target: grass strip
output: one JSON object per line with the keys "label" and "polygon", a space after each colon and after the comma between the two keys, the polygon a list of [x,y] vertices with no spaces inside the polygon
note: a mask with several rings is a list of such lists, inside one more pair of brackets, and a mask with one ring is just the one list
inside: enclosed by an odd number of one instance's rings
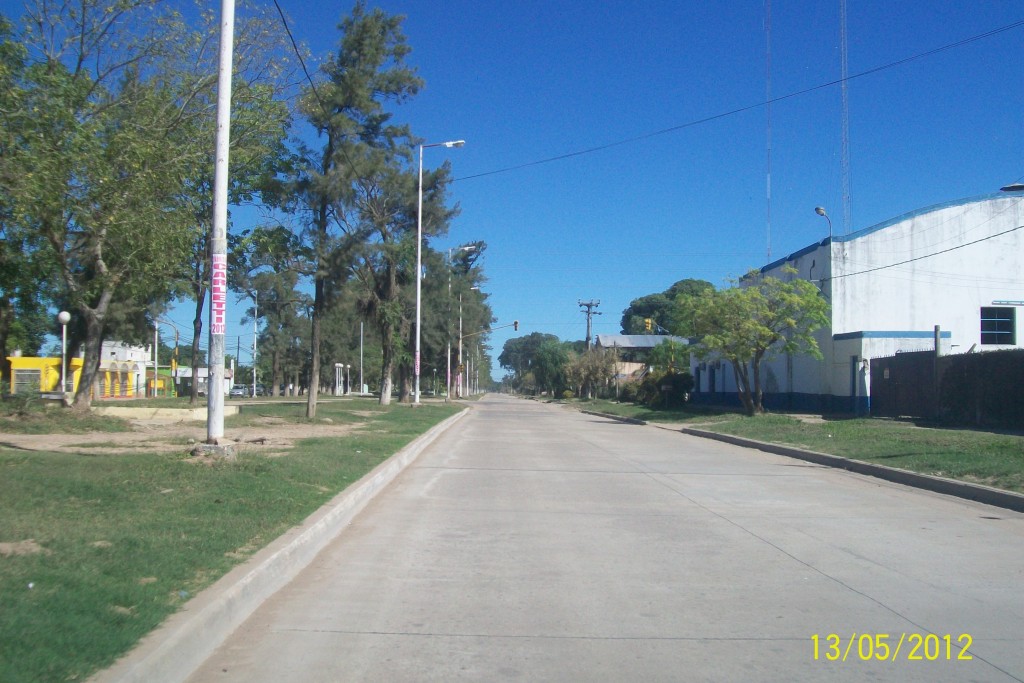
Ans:
{"label": "grass strip", "polygon": [[767,415],[754,418],[736,417],[701,426],[706,430],[773,443],[788,445],[852,459],[1024,493],[1024,436],[969,430],[920,427],[910,423],[886,420],[858,419],[824,420],[820,422],[808,422],[782,415]]}
{"label": "grass strip", "polygon": [[[115,660],[185,602],[237,564],[294,525],[429,428],[458,411],[458,407],[448,405],[374,407],[369,402],[320,404],[318,418],[361,425],[347,437],[311,438],[298,442],[288,454],[276,457],[242,452],[237,461],[205,465],[187,461],[187,453],[110,455],[98,451],[87,456],[0,449],[0,543],[10,543],[0,557],[0,680],[10,683],[82,680]],[[303,405],[260,406],[256,411],[285,419],[302,420]],[[254,419],[245,413],[234,419],[243,424]]]}
{"label": "grass strip", "polygon": [[940,428],[884,419],[800,419],[791,416],[770,414],[751,418],[730,410],[690,406],[673,410],[654,410],[634,404],[597,400],[578,403],[581,408],[653,422],[686,424],[709,431],[737,436],[765,442],[796,447],[857,460],[1024,493],[1024,436],[958,428]]}

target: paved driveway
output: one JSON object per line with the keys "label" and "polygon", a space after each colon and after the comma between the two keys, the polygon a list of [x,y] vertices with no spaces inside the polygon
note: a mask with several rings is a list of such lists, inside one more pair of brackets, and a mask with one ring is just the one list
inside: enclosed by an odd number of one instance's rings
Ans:
{"label": "paved driveway", "polygon": [[197,682],[380,681],[1024,681],[1024,515],[907,488],[840,471],[650,427],[625,425],[559,407],[490,396],[443,436],[367,508],[311,566],[267,603],[189,680]]}

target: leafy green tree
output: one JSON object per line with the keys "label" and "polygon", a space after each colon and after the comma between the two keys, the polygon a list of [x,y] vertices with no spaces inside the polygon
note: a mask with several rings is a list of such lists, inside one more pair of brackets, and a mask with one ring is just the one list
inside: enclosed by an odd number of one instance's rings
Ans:
{"label": "leafy green tree", "polygon": [[[390,401],[391,372],[404,318],[398,298],[402,252],[409,250],[408,225],[414,194],[410,173],[401,171],[402,158],[409,159],[408,128],[392,124],[384,104],[401,103],[416,94],[423,83],[403,61],[410,50],[401,28],[402,18],[390,16],[379,10],[368,11],[363,2],[357,2],[350,15],[342,20],[339,50],[321,66],[321,83],[307,91],[300,106],[305,117],[325,143],[319,151],[301,150],[295,191],[308,221],[304,234],[313,251],[313,297],[311,339],[311,377],[319,378],[323,321],[332,291],[338,291],[353,273],[361,253],[370,259],[377,255],[384,262],[385,275],[370,287],[367,308],[381,327],[388,375],[382,379],[381,403]],[[307,417],[315,417],[318,380],[313,382],[307,404]],[[374,247],[364,250],[374,234],[379,237]]]}
{"label": "leafy green tree", "polygon": [[578,394],[581,398],[594,398],[600,387],[606,387],[615,379],[616,363],[616,354],[614,349],[596,348],[584,349],[574,354],[567,368],[567,374],[571,382],[576,386]]}
{"label": "leafy green tree", "polygon": [[648,365],[664,371],[672,371],[688,367],[690,350],[688,346],[669,338],[651,349],[647,358]]}
{"label": "leafy green tree", "polygon": [[[718,291],[709,290],[695,296],[679,297],[678,306],[685,308],[700,339],[695,351],[701,359],[720,358],[730,362],[737,378],[738,394],[748,415],[763,414],[761,370],[762,363],[779,355],[804,353],[816,358],[822,357],[813,333],[828,323],[828,303],[812,283],[801,279],[784,280],[755,271],[750,272],[735,286]],[[785,274],[791,275],[796,272],[789,268]]]}
{"label": "leafy green tree", "polygon": [[498,359],[499,364],[512,373],[512,385],[517,390],[521,390],[527,385],[527,375],[531,375],[539,347],[545,342],[550,341],[558,342],[558,337],[550,334],[535,332],[528,335],[507,340]]}
{"label": "leafy green tree", "polygon": [[[650,319],[660,328],[668,330],[682,330],[674,333],[691,337],[690,326],[686,324],[686,312],[678,306],[676,301],[679,296],[689,297],[714,288],[708,281],[693,279],[685,279],[675,283],[664,292],[647,295],[633,300],[628,308],[623,311],[621,326],[623,334],[643,334],[648,333],[645,328],[645,320]],[[649,333],[657,333],[656,327]]]}
{"label": "leafy green tree", "polygon": [[28,6],[22,42],[25,48],[25,67],[14,86],[18,106],[7,115],[16,136],[3,166],[18,171],[7,187],[12,218],[26,234],[34,235],[40,252],[49,262],[58,297],[81,322],[85,362],[74,405],[81,410],[89,406],[103,339],[114,332],[127,341],[142,337],[151,325],[149,317],[181,294],[187,264],[196,252],[205,256],[205,247],[196,250],[196,209],[201,177],[210,173],[213,123],[212,99],[213,71],[204,71],[203,55],[209,53],[215,22],[209,21],[205,32],[191,30],[169,4],[155,0],[80,0],[66,3],[35,3]]}
{"label": "leafy green tree", "polygon": [[16,164],[21,136],[17,128],[21,119],[18,113],[23,105],[24,92],[21,87],[24,78],[26,53],[21,43],[14,39],[12,25],[0,15],[0,381],[10,383],[10,364],[7,358],[14,349],[20,349],[30,356],[37,353],[53,322],[39,299],[52,297],[52,288],[48,284],[48,264],[35,236],[14,218],[14,199],[8,189],[17,182],[20,172]]}
{"label": "leafy green tree", "polygon": [[552,397],[558,397],[567,385],[567,371],[570,360],[570,352],[568,347],[555,339],[547,339],[539,344],[532,359],[531,366],[538,388],[542,390],[547,389]]}
{"label": "leafy green tree", "polygon": [[[85,324],[85,361],[75,406],[88,409],[110,311],[115,302],[152,302],[169,300],[188,244],[189,225],[177,187],[183,168],[181,128],[175,128],[177,107],[175,75],[160,71],[161,48],[166,48],[174,25],[165,15],[152,16],[150,3],[132,2],[107,3],[84,0],[80,6],[38,4],[25,37],[31,44],[16,129],[23,134],[17,145],[19,180],[12,186],[17,219],[41,237],[57,269],[65,298]],[[149,24],[134,23],[144,12]]]}

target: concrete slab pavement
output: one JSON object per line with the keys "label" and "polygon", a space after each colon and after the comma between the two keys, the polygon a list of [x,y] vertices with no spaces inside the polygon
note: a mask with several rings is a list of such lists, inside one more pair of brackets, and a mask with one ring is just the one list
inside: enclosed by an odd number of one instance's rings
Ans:
{"label": "concrete slab pavement", "polygon": [[265,601],[289,582],[305,567],[338,535],[365,506],[401,473],[435,439],[465,415],[463,411],[431,429],[348,488],[298,526],[277,539],[185,604],[180,611],[143,639],[139,645],[109,668],[90,678],[90,683],[146,683],[182,681],[189,675]]}
{"label": "concrete slab pavement", "polygon": [[[435,442],[293,581],[266,601],[190,678],[191,683],[252,681],[565,681],[569,680],[846,681],[1024,681],[1024,515],[715,441],[626,425],[549,406],[493,396]],[[876,656],[902,636],[904,643],[892,661]],[[831,662],[833,636],[844,660]],[[960,661],[965,635],[971,660]]]}

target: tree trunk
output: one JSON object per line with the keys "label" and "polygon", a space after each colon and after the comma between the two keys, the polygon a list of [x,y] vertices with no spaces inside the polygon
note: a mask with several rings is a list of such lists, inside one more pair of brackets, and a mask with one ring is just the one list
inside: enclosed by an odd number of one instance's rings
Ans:
{"label": "tree trunk", "polygon": [[321,324],[321,315],[318,311],[322,304],[323,281],[319,280],[316,284],[316,292],[311,327],[311,360],[307,400],[306,417],[310,419],[315,418],[316,414],[320,380],[320,362]]}
{"label": "tree trunk", "polygon": [[[199,360],[200,341],[203,328],[202,316],[206,292],[206,287],[202,286],[196,289],[196,300],[195,315],[192,323],[193,327],[193,337],[191,347],[191,367],[192,379],[190,391],[190,406],[197,407],[199,403],[198,389],[199,385],[199,371],[200,365]],[[208,394],[212,389],[208,386],[207,390]],[[208,374],[207,381],[209,385],[210,376]]]}
{"label": "tree trunk", "polygon": [[412,403],[414,373],[410,372],[410,367],[406,364],[401,364],[399,368],[399,403]]}
{"label": "tree trunk", "polygon": [[283,383],[284,377],[282,367],[281,352],[278,348],[272,351],[271,359],[272,371],[272,379],[271,396],[277,397],[280,393],[280,388]]}
{"label": "tree trunk", "polygon": [[394,362],[394,352],[386,343],[384,349],[380,384],[381,390],[379,404],[383,406],[390,405],[392,389],[392,377]]}
{"label": "tree trunk", "polygon": [[101,298],[102,313],[98,310],[94,310],[82,305],[80,310],[86,322],[86,334],[83,363],[78,388],[73,401],[74,410],[80,412],[88,412],[91,407],[94,385],[97,378],[101,359],[103,320],[107,306],[102,304],[104,300],[109,302],[109,297]]}
{"label": "tree trunk", "polygon": [[751,394],[748,371],[745,364],[741,364],[736,361],[730,361],[735,373],[737,382],[737,392],[742,403],[746,414],[750,416],[756,415],[756,409]]}
{"label": "tree trunk", "polygon": [[763,392],[761,386],[760,376],[761,362],[762,354],[756,354],[752,362],[752,366],[754,378],[753,393],[753,399],[755,411],[759,414],[765,413],[763,406]]}
{"label": "tree trunk", "polygon": [[7,341],[11,324],[14,318],[14,312],[12,307],[6,299],[0,302],[0,382],[5,383],[10,387],[14,381],[11,375],[11,367],[8,355]]}

